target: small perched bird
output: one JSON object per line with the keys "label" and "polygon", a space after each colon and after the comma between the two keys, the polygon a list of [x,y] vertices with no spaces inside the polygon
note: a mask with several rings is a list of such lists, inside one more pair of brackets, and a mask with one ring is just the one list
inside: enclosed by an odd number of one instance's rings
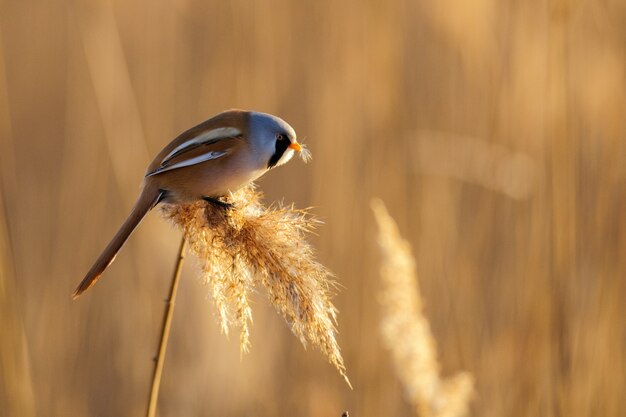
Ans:
{"label": "small perched bird", "polygon": [[220,198],[260,177],[270,169],[288,162],[296,150],[306,162],[311,154],[297,142],[295,130],[283,120],[273,115],[257,112],[231,110],[219,114],[179,135],[160,152],[148,167],[139,196],[129,215],[116,234],[95,262],[73,294],[74,299],[93,285],[114,259],[119,250],[146,214],[160,202],[173,203],[185,203],[203,199],[226,209],[231,206]]}

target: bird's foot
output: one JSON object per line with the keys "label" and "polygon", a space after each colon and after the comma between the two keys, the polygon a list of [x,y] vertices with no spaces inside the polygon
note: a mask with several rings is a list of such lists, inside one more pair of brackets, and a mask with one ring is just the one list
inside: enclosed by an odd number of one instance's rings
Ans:
{"label": "bird's foot", "polygon": [[234,209],[234,205],[232,203],[228,203],[212,197],[203,196],[202,199],[219,207],[226,210]]}

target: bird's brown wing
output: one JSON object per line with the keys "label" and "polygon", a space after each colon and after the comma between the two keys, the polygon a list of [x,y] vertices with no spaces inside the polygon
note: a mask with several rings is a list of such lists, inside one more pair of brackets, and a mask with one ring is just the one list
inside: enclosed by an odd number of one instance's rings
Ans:
{"label": "bird's brown wing", "polygon": [[228,128],[216,129],[206,132],[202,132],[196,136],[191,137],[176,146],[165,155],[158,166],[147,173],[147,177],[153,176],[158,174],[180,168],[198,164],[204,162],[221,158],[231,153],[233,149],[240,145],[243,140],[242,136],[236,130]]}

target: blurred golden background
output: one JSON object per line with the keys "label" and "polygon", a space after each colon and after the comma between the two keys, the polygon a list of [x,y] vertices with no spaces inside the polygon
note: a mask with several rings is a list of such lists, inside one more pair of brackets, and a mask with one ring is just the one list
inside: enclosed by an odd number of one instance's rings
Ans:
{"label": "blurred golden background", "polygon": [[326,222],[314,239],[321,261],[335,272],[343,288],[334,301],[339,309],[339,338],[353,392],[316,349],[305,351],[260,293],[255,297],[251,353],[240,358],[237,336],[228,340],[219,333],[215,309],[192,261],[185,266],[161,388],[159,416],[338,416],[347,409],[353,417],[413,415],[380,340],[379,257],[370,199],[380,196],[414,248],[426,313],[436,339],[444,377],[465,369],[476,381],[471,416],[622,416],[626,407],[626,71],[626,3],[622,1],[351,1],[237,1],[1,0],[0,11],[0,416],[135,416],[144,414],[162,314],[180,235],[155,212],[144,221],[97,286],[78,301],[71,302],[71,292],[129,211],[148,161],[178,133],[224,109],[236,107],[275,113],[291,123],[313,152],[313,163],[292,162],[260,180],[268,202],[281,200],[311,207]]}

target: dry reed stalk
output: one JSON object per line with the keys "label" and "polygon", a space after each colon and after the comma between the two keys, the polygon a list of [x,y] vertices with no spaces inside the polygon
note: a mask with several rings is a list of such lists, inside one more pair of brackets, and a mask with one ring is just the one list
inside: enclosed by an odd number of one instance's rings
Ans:
{"label": "dry reed stalk", "polygon": [[381,278],[383,286],[380,298],[382,309],[381,331],[383,340],[391,354],[397,375],[403,385],[409,400],[416,408],[417,414],[422,417],[458,417],[466,415],[473,388],[473,381],[470,373],[459,373],[453,377],[442,380],[436,354],[436,342],[431,332],[428,320],[424,315],[422,302],[420,294],[415,261],[410,252],[410,244],[401,238],[396,224],[387,211],[383,202],[379,200],[373,200],[371,204],[379,227],[378,241],[382,252]]}
{"label": "dry reed stalk", "polygon": [[260,203],[261,195],[251,185],[227,196],[227,201],[234,206],[228,210],[203,201],[182,205],[164,205],[163,214],[181,228],[189,241],[190,247],[200,260],[204,279],[217,308],[222,331],[227,334],[231,325],[238,325],[240,329],[240,345],[243,354],[249,349],[249,326],[252,321],[252,311],[250,305],[250,293],[260,284],[265,288],[270,301],[286,321],[295,335],[305,347],[310,343],[318,347],[349,384],[339,346],[336,340],[336,321],[337,311],[331,301],[335,285],[330,271],[315,260],[313,247],[306,241],[306,234],[311,232],[318,223],[306,210],[299,210],[292,207],[265,207]]}
{"label": "dry reed stalk", "polygon": [[187,245],[187,240],[183,236],[180,246],[176,264],[173,275],[168,298],[166,302],[166,307],[163,320],[160,340],[156,358],[148,404],[147,413],[147,417],[154,417],[156,414],[160,384],[171,325],[177,292],[178,288]]}
{"label": "dry reed stalk", "polygon": [[[27,417],[36,416],[35,406],[36,402],[31,375],[29,351],[24,327],[16,299],[15,280],[16,275],[12,263],[12,250],[8,234],[8,219],[4,210],[5,204],[5,189],[0,181],[0,415],[20,416]],[[0,66],[3,60],[0,56]]]}

